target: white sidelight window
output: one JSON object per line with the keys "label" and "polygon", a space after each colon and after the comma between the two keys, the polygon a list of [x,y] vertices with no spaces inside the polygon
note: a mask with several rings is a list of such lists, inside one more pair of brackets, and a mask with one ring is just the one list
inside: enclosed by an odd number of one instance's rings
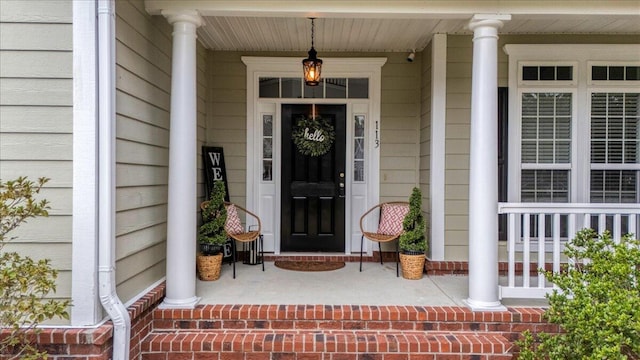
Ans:
{"label": "white sidelight window", "polygon": [[354,133],[353,156],[354,162],[353,166],[354,172],[353,176],[354,182],[365,182],[365,146],[366,134],[365,130],[366,124],[365,115],[354,115]]}
{"label": "white sidelight window", "polygon": [[263,114],[262,117],[263,124],[262,135],[263,150],[262,155],[262,163],[263,167],[262,178],[263,181],[272,181],[273,179],[273,114]]}
{"label": "white sidelight window", "polygon": [[[510,96],[509,117],[508,202],[561,203],[640,203],[640,63],[637,56],[640,51],[639,45],[506,45],[505,50],[509,56],[509,88]],[[598,230],[611,228],[614,219],[599,220],[594,217],[590,225]],[[566,217],[562,215],[560,227],[562,236],[566,236]],[[545,231],[549,237],[553,220],[549,217],[545,223]],[[529,236],[537,237],[538,225],[532,224]],[[623,221],[622,232],[636,232]]]}

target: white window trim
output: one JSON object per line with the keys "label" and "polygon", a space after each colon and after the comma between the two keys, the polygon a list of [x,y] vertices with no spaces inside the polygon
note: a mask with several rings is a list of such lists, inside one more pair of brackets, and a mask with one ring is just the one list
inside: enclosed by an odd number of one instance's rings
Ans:
{"label": "white window trim", "polygon": [[[620,87],[621,84],[634,83],[640,83],[636,81],[597,81],[598,85],[588,87],[588,109],[591,109],[591,93],[636,93],[640,92],[640,88],[633,88],[633,85],[624,87]],[[614,163],[610,164],[606,163],[591,163],[590,149],[589,147],[589,155],[586,161],[587,170],[585,171],[590,180],[590,170],[621,170],[640,171],[640,163],[633,164],[627,163],[619,163],[621,164]],[[636,196],[636,201],[640,201],[640,175],[636,180],[636,186],[639,190]],[[603,86],[602,82],[613,85],[609,87]],[[590,69],[593,64],[589,64],[589,69]],[[589,72],[589,74],[589,80],[591,77]],[[606,64],[613,64],[611,62]],[[590,134],[588,134],[588,135],[590,139]]]}
{"label": "white window trim", "polygon": [[[508,186],[508,198],[510,202],[520,202],[521,140],[521,110],[520,99],[523,92],[535,91],[535,89],[561,92],[570,89],[575,94],[572,117],[572,155],[570,193],[571,202],[589,202],[590,145],[588,141],[576,141],[576,139],[590,139],[590,93],[599,88],[608,92],[623,88],[629,93],[637,81],[615,81],[615,87],[612,81],[598,81],[596,88],[590,79],[591,66],[603,64],[613,65],[618,64],[637,65],[640,45],[602,44],[509,44],[504,46],[504,51],[509,57],[509,100],[509,138],[514,140],[509,143],[508,175],[510,180]],[[521,65],[561,65],[574,64],[573,79],[574,86],[567,86],[568,81],[527,81],[525,85],[521,80]]]}
{"label": "white window trim", "polygon": [[[519,62],[517,78],[518,80],[518,85],[524,87],[541,87],[545,88],[566,87],[575,87],[577,82],[577,68],[578,63],[574,61],[526,61],[524,60]],[[555,80],[551,81],[545,80],[522,80],[522,69],[526,66],[573,66],[572,80]]]}
{"label": "white window trim", "polygon": [[[578,128],[575,124],[578,108],[576,99],[577,97],[577,92],[575,88],[560,87],[551,88],[542,86],[536,87],[526,86],[528,87],[518,88],[515,95],[510,94],[509,98],[513,99],[509,105],[509,138],[513,140],[509,142],[508,177],[510,180],[508,184],[508,198],[510,202],[521,202],[521,172],[523,169],[562,170],[569,170],[569,202],[577,202],[574,189],[578,189],[578,183],[579,177],[575,175],[575,166],[579,153],[578,149],[579,145],[576,139]],[[572,103],[571,130],[571,163],[554,163],[550,164],[538,163],[522,163],[521,160],[521,135],[522,137],[521,128],[522,122],[521,115],[521,98],[524,93],[537,92],[535,91],[561,93],[571,93],[574,99]],[[512,93],[511,86],[509,92]]]}
{"label": "white window trim", "polygon": [[[618,87],[624,85],[628,89],[629,86],[640,86],[640,80],[592,80],[591,75],[593,66],[640,66],[640,61],[587,61],[587,79],[589,87],[593,86],[595,87],[599,86],[604,87],[609,86],[614,87]],[[636,57],[640,55],[636,54]]]}
{"label": "white window trim", "polygon": [[[514,140],[509,142],[508,176],[508,202],[520,202],[522,165],[521,160],[521,93],[537,90],[558,92],[569,89],[575,96],[572,106],[572,160],[570,174],[570,202],[590,202],[589,182],[591,165],[590,160],[590,141],[576,141],[576,139],[590,139],[590,109],[591,93],[600,90],[610,92],[624,88],[628,93],[638,81],[591,81],[591,65],[613,65],[620,64],[631,65],[638,64],[638,55],[640,51],[640,45],[600,44],[508,44],[503,47],[509,58],[509,138]],[[535,65],[554,65],[559,66],[573,64],[573,81],[521,81],[521,65]],[[522,244],[517,244],[517,250],[522,251]],[[546,251],[551,251],[548,243],[545,247]],[[537,242],[531,244],[537,247]]]}
{"label": "white window trim", "polygon": [[71,298],[73,305],[71,309],[71,326],[95,325],[103,319],[102,308],[98,295],[97,270],[98,225],[97,160],[98,125],[97,118],[97,50],[96,46],[97,26],[97,12],[95,3],[87,1],[73,1],[73,8],[73,164],[72,249]]}
{"label": "white window trim", "polygon": [[[640,92],[640,81],[616,80],[612,81],[608,80],[607,81],[597,80],[595,81],[591,79],[591,68],[594,66],[640,66],[640,61],[587,61],[587,94],[588,102],[587,107],[591,110],[591,93],[613,93],[617,92],[621,93]],[[640,170],[640,164],[592,164],[589,156],[585,165],[589,170]],[[637,180],[637,185],[640,190],[640,176]],[[590,172],[585,175],[590,177]],[[640,199],[640,191],[638,196]]]}

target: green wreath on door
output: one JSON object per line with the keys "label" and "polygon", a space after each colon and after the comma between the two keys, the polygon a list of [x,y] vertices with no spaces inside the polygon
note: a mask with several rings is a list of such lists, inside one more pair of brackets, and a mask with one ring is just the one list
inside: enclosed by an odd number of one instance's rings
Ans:
{"label": "green wreath on door", "polygon": [[333,126],[326,120],[319,117],[311,119],[302,116],[297,122],[293,129],[292,136],[294,143],[301,154],[314,157],[321,156],[329,152],[335,139],[335,131]]}

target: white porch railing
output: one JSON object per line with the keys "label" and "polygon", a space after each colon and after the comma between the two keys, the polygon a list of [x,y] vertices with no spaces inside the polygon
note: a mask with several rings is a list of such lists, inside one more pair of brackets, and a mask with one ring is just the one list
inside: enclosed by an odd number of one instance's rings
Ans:
{"label": "white porch railing", "polygon": [[567,260],[561,258],[563,246],[566,241],[573,238],[579,229],[591,227],[600,233],[609,229],[614,240],[619,241],[622,235],[629,233],[638,234],[640,222],[640,204],[553,203],[498,203],[498,214],[507,214],[507,234],[508,272],[507,285],[500,285],[500,298],[542,298],[554,288],[537,270],[550,264],[553,271],[558,273],[561,269],[561,262]]}

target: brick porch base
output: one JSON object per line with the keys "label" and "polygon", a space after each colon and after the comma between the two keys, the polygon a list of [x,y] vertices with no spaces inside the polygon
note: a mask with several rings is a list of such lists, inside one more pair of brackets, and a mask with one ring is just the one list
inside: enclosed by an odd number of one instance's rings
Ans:
{"label": "brick porch base", "polygon": [[[473,312],[463,307],[332,305],[201,305],[191,310],[162,310],[157,308],[164,295],[164,285],[160,285],[130,307],[129,312],[133,321],[130,360],[227,359],[257,360],[262,359],[312,359],[333,360],[378,359],[383,360],[406,359],[512,359],[512,343],[523,330],[556,332],[558,328],[542,321],[543,308],[511,308],[503,312]],[[111,354],[112,326],[108,323],[97,328],[87,329],[45,329],[38,337],[39,346],[48,351],[52,360],[108,360]]]}

